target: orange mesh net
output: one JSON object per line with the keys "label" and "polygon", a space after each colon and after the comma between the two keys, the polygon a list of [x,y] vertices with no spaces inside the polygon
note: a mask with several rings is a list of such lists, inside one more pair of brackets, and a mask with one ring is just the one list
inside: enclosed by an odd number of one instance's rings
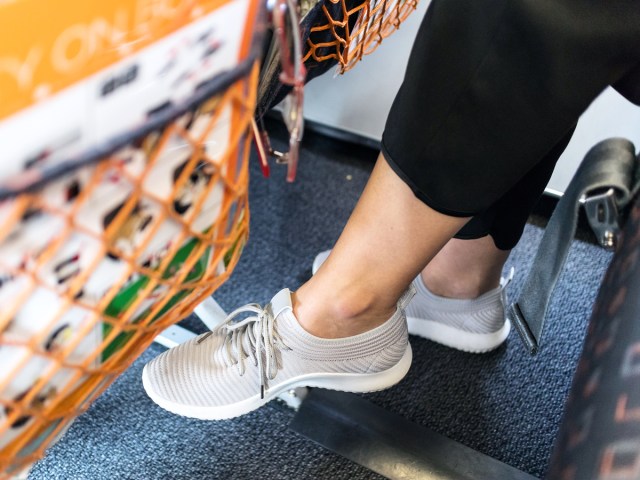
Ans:
{"label": "orange mesh net", "polygon": [[149,344],[160,331],[188,315],[198,303],[210,295],[232,272],[247,238],[249,214],[247,197],[248,179],[249,127],[255,104],[257,68],[248,75],[171,123],[135,141],[96,164],[84,166],[34,191],[0,202],[0,440],[0,479],[16,473],[33,462]]}
{"label": "orange mesh net", "polygon": [[318,62],[334,59],[337,60],[341,73],[348,71],[365,55],[372,53],[378,46],[382,40],[392,34],[417,6],[419,0],[368,0],[362,3],[358,2],[352,3],[348,0],[327,0],[321,8],[326,18],[326,23],[312,27],[307,42],[308,51],[304,60],[311,58]]}

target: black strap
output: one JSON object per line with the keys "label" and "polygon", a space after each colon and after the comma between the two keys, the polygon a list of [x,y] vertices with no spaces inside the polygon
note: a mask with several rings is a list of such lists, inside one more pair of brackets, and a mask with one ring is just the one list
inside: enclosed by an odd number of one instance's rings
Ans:
{"label": "black strap", "polygon": [[539,347],[545,315],[551,294],[563,267],[575,232],[581,198],[586,196],[592,225],[602,245],[611,247],[615,245],[617,222],[638,189],[638,183],[634,145],[626,139],[615,138],[600,142],[588,152],[563,196],[558,203],[548,223],[532,266],[519,297],[509,308],[507,313],[508,317],[519,333],[526,347],[534,355]]}

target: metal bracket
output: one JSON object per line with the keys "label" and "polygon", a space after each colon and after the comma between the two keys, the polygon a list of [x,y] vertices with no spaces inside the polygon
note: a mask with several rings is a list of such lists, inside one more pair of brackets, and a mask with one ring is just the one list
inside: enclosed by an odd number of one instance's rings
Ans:
{"label": "metal bracket", "polygon": [[196,334],[178,325],[172,325],[159,334],[154,341],[168,348],[172,348],[193,338],[196,337]]}
{"label": "metal bracket", "polygon": [[297,412],[308,394],[309,390],[307,387],[298,387],[281,393],[278,397],[280,400],[284,402],[287,406]]}
{"label": "metal bracket", "polygon": [[223,322],[227,315],[220,305],[211,297],[208,297],[195,308],[194,313],[205,325],[210,330],[212,330]]}
{"label": "metal bracket", "polygon": [[586,196],[584,202],[585,211],[589,222],[601,246],[609,250],[615,250],[617,239],[621,229],[619,221],[619,212],[616,200],[615,189],[609,188],[605,193],[590,195]]}

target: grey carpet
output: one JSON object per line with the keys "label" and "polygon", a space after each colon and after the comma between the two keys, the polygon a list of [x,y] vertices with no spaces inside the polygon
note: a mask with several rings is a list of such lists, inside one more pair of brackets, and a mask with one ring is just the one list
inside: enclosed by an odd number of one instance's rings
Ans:
{"label": "grey carpet", "polygon": [[[548,466],[550,454],[598,285],[611,256],[601,249],[584,241],[575,241],[551,305],[542,350],[537,357],[529,358],[513,330],[506,344],[493,353],[482,355],[464,354],[412,336],[414,363],[407,377],[393,389],[365,396],[372,402],[533,475],[543,476]],[[67,433],[32,470],[30,480],[77,479],[376,479],[381,477],[326,450],[286,429],[294,413],[274,402],[242,418],[219,422],[204,422],[172,416],[153,404],[145,395],[139,379],[143,365],[163,350],[155,344],[78,419]],[[265,302],[284,285],[294,289],[310,276],[310,266],[316,253],[332,246],[364,186],[376,152],[330,141],[318,136],[308,135],[296,183],[285,184],[283,168],[276,168],[272,179],[264,180],[254,162],[251,183],[251,237],[240,262],[231,279],[214,296],[226,311],[251,301]],[[517,295],[543,230],[534,224],[528,225],[522,240],[512,254],[507,267],[516,267],[516,276],[508,293],[512,299]],[[192,318],[182,323],[196,330],[204,330],[201,324]]]}

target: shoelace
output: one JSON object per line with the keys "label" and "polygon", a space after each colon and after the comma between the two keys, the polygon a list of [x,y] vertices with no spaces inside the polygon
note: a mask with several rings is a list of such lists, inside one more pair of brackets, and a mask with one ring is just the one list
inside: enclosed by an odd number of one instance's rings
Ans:
{"label": "shoelace", "polygon": [[[244,361],[251,356],[258,367],[260,380],[260,390],[261,398],[264,398],[267,381],[275,378],[279,368],[277,353],[279,348],[286,348],[275,328],[275,320],[269,303],[264,309],[259,304],[249,304],[235,310],[227,316],[220,328],[226,328],[227,334],[224,343],[226,357],[230,364],[237,364],[240,376],[244,375],[246,369]],[[256,314],[239,321],[233,321],[242,313],[251,313]],[[197,343],[201,343],[214,332],[209,332],[199,338]],[[249,353],[245,352],[245,337],[249,346]],[[265,359],[263,363],[263,350]]]}

